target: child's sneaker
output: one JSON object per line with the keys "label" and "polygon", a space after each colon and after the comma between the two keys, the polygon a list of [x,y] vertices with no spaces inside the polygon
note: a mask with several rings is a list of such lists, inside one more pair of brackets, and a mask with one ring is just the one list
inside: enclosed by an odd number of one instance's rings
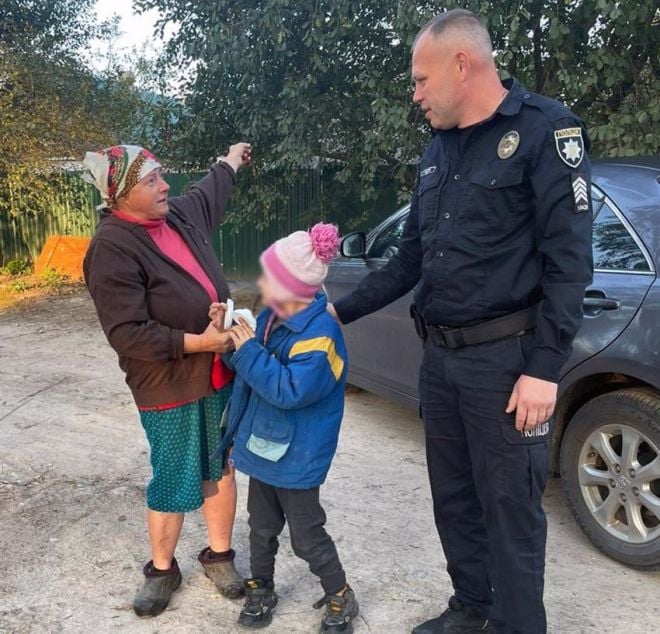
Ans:
{"label": "child's sneaker", "polygon": [[272,622],[272,613],[278,602],[278,598],[274,590],[274,586],[273,581],[266,581],[259,579],[249,579],[244,582],[246,594],[246,598],[244,606],[239,616],[238,623],[243,626],[256,629],[267,627]]}
{"label": "child's sneaker", "polygon": [[314,609],[319,609],[326,605],[326,612],[322,620],[320,630],[321,634],[335,633],[352,634],[354,630],[353,621],[358,615],[359,611],[359,606],[353,590],[347,585],[341,593],[333,595],[327,595],[314,605]]}

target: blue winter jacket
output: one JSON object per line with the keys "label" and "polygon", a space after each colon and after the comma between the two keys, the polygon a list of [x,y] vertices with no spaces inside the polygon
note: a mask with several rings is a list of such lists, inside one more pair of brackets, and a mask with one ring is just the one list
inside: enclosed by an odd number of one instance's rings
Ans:
{"label": "blue winter jacket", "polygon": [[233,439],[234,444],[232,459],[237,469],[265,483],[282,488],[304,489],[316,487],[324,482],[336,450],[344,405],[344,393],[347,368],[347,355],[340,327],[328,313],[326,296],[319,292],[314,302],[272,331],[264,345],[264,331],[273,311],[266,309],[257,317],[256,337],[246,342],[229,360],[236,373],[228,418],[228,427],[218,452],[224,452]]}

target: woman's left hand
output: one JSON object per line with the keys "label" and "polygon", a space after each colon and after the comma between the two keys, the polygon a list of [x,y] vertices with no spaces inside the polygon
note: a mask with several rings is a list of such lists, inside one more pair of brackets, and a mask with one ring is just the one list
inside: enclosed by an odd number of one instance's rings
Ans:
{"label": "woman's left hand", "polygon": [[234,344],[236,350],[240,349],[244,343],[255,337],[255,332],[244,319],[239,317],[239,324],[233,327],[228,331]]}

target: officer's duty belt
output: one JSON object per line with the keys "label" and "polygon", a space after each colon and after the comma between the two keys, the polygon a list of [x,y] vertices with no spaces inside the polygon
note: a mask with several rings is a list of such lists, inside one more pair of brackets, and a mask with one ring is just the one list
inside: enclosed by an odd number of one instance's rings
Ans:
{"label": "officer's duty belt", "polygon": [[540,311],[540,303],[519,311],[475,325],[455,328],[439,326],[426,323],[425,328],[429,338],[437,345],[451,349],[459,348],[470,345],[476,345],[521,335],[537,325]]}

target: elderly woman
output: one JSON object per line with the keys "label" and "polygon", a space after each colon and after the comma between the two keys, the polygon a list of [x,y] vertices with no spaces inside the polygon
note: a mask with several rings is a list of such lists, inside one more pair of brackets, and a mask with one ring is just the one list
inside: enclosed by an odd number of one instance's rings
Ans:
{"label": "elderly woman", "polygon": [[147,517],[152,559],[144,567],[144,582],[132,605],[138,616],[161,614],[182,579],[174,554],[186,512],[202,507],[208,531],[208,544],[197,558],[222,595],[234,599],[243,595],[242,579],[235,569],[231,540],[236,504],[236,486],[230,467],[208,457],[221,440],[221,417],[231,391],[232,375],[218,356],[232,347],[230,336],[209,324],[209,304],[227,299],[229,290],[212,245],[212,236],[220,223],[239,168],[250,162],[250,144],[238,143],[185,195],[168,199],[169,187],[161,175],[161,165],[148,150],[135,146],[118,146],[85,154],[83,178],[97,187],[105,201],[103,215],[85,259],[84,274],[103,329],[131,389],[150,446],[153,475],[147,489]]}

